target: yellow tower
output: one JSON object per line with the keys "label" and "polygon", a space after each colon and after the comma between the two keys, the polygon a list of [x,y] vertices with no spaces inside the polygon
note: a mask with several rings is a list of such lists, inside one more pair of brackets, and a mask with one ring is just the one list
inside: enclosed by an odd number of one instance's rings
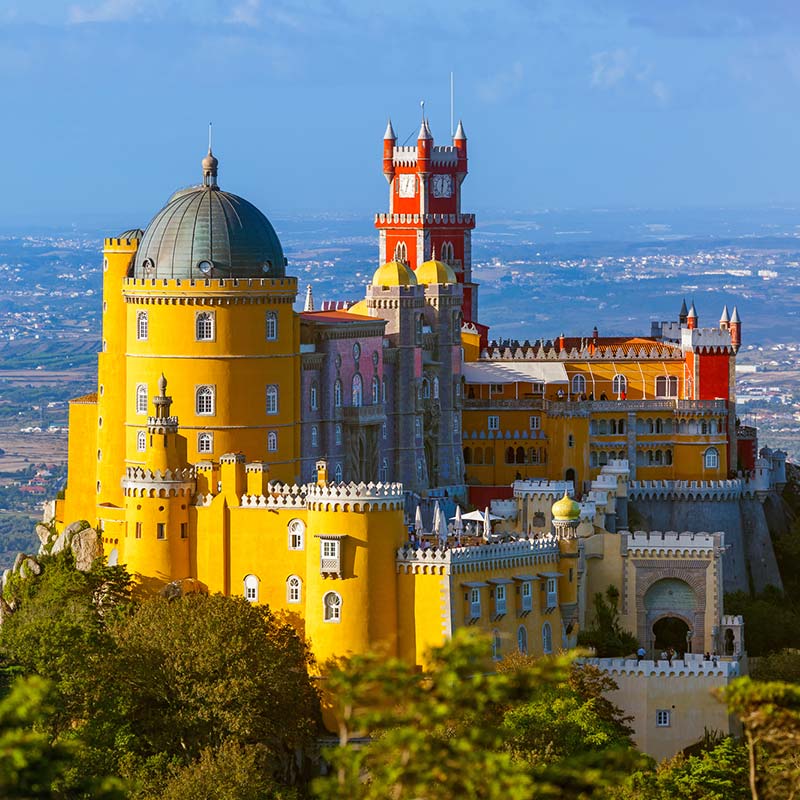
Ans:
{"label": "yellow tower", "polygon": [[397,655],[397,603],[396,552],[403,542],[405,531],[403,520],[404,498],[402,484],[328,484],[326,463],[318,462],[317,486],[310,486],[306,497],[308,537],[306,551],[306,634],[320,663],[333,656],[381,649],[389,655]]}
{"label": "yellow tower", "polygon": [[178,418],[169,414],[172,398],[166,395],[167,381],[162,374],[158,382],[158,394],[153,399],[156,415],[148,417],[143,466],[129,466],[122,482],[125,502],[125,534],[121,556],[131,573],[144,583],[151,582],[156,586],[190,576],[189,555],[189,508],[196,486],[193,470],[188,466],[186,459],[186,440],[178,434]]}
{"label": "yellow tower", "polygon": [[562,621],[568,646],[575,646],[577,642],[577,625],[579,613],[578,600],[579,596],[578,587],[579,551],[577,529],[580,519],[580,505],[568,495],[565,489],[564,496],[554,504],[551,509],[554,533],[559,543],[560,558],[558,582],[558,597]]}

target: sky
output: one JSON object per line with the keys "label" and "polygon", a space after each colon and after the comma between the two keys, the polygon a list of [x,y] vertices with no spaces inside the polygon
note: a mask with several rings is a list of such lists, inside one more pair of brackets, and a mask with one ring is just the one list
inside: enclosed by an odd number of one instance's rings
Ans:
{"label": "sky", "polygon": [[0,193],[0,224],[110,218],[132,225],[144,225],[176,187],[197,183],[211,120],[222,187],[253,200],[267,215],[306,212],[369,214],[386,209],[386,186],[381,170],[382,136],[389,114],[401,141],[418,130],[423,98],[434,136],[442,144],[449,138],[449,75],[454,71],[456,118],[461,117],[469,140],[470,175],[464,187],[464,209],[521,212],[558,208],[661,208],[800,204],[800,5],[794,0],[413,0],[393,4],[359,0],[4,0],[0,4],[0,103],[4,193]]}

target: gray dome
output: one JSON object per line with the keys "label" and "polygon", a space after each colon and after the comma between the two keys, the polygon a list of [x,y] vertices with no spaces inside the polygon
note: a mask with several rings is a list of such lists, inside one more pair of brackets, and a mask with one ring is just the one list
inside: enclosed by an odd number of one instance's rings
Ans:
{"label": "gray dome", "polygon": [[284,277],[286,263],[279,239],[269,220],[252,204],[240,197],[220,190],[212,183],[177,192],[148,225],[140,242],[134,265],[134,278],[232,278]]}
{"label": "gray dome", "polygon": [[116,238],[121,239],[134,240],[132,239],[141,240],[145,232],[139,228],[127,230],[119,234]]}

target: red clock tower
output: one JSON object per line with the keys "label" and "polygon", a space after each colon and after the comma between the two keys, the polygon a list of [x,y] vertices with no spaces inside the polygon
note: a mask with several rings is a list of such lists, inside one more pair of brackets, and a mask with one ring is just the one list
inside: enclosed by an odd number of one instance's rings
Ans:
{"label": "red clock tower", "polygon": [[471,281],[471,232],[475,225],[475,215],[461,212],[461,186],[467,174],[467,139],[460,121],[451,145],[436,146],[427,119],[423,119],[415,146],[397,146],[395,133],[389,120],[384,137],[383,170],[389,186],[389,212],[376,214],[375,225],[379,232],[380,263],[398,259],[415,270],[420,264],[434,257],[450,265],[463,287],[463,317],[465,321],[477,321],[477,285]]}

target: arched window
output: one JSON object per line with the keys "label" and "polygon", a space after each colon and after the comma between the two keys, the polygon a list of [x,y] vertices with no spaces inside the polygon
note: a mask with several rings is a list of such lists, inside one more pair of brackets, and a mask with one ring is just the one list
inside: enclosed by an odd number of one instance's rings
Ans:
{"label": "arched window", "polygon": [[278,338],[278,322],[277,313],[270,311],[266,313],[266,340],[273,341]]}
{"label": "arched window", "polygon": [[337,379],[334,385],[334,406],[338,408],[342,406],[342,389],[341,380]]}
{"label": "arched window", "polygon": [[573,377],[572,382],[572,393],[579,395],[586,393],[586,378],[582,375],[578,374]]}
{"label": "arched window", "polygon": [[352,383],[352,407],[360,407],[363,403],[363,387],[361,375],[357,373],[353,376]]}
{"label": "arched window", "polygon": [[384,458],[382,461],[381,466],[379,470],[379,481],[386,483],[388,480],[388,461]]}
{"label": "arched window", "polygon": [[286,599],[288,604],[296,604],[301,603],[302,595],[302,582],[299,576],[293,575],[287,579],[286,586]]}
{"label": "arched window", "polygon": [[417,343],[421,342],[423,330],[423,317],[420,313],[415,318],[415,328]]}
{"label": "arched window", "polygon": [[658,417],[655,421],[655,432],[660,434],[664,432],[664,420]]}
{"label": "arched window", "polygon": [[505,460],[507,464],[515,464],[515,452],[513,447],[508,447],[506,450]]}
{"label": "arched window", "polygon": [[343,480],[343,471],[341,463],[337,463],[335,469],[335,481],[340,484]]}
{"label": "arched window", "polygon": [[137,433],[137,451],[142,452],[146,451],[146,432],[142,430]]}
{"label": "arched window", "polygon": [[546,654],[552,654],[552,630],[549,622],[545,622],[542,628],[542,638],[543,652]]}
{"label": "arched window", "polygon": [[617,423],[617,433],[620,434],[624,434],[625,432],[625,420],[623,419],[619,419]]}
{"label": "arched window", "polygon": [[148,410],[148,390],[146,384],[138,384],[136,391],[136,413],[142,415],[146,415]]}
{"label": "arched window", "polygon": [[259,579],[254,575],[250,574],[245,577],[243,582],[244,586],[244,595],[246,600],[252,603],[258,602],[259,592]]}
{"label": "arched window", "polygon": [[198,434],[198,442],[197,447],[198,453],[213,453],[213,437],[211,433],[205,432]]}
{"label": "arched window", "polygon": [[309,400],[310,410],[318,410],[318,385],[316,381],[312,381],[310,388]]}
{"label": "arched window", "polygon": [[608,422],[604,419],[600,419],[598,425],[598,435],[608,435]]}
{"label": "arched window", "polygon": [[422,383],[422,395],[423,399],[430,399],[431,395],[430,383],[427,378],[423,378]]}
{"label": "arched window", "polygon": [[520,447],[516,448],[515,457],[515,462],[518,464],[525,464],[525,452],[524,448],[520,446]]}
{"label": "arched window", "polygon": [[381,384],[381,402],[386,403],[387,392],[386,391],[386,379],[382,377]]}
{"label": "arched window", "polygon": [[338,623],[341,619],[341,596],[336,592],[327,592],[323,597],[323,618],[325,622],[333,622]]}
{"label": "arched window", "polygon": [[523,655],[527,655],[528,651],[528,639],[527,630],[524,625],[520,625],[517,632],[518,652]]}
{"label": "arched window", "polygon": [[612,392],[619,398],[620,395],[627,392],[627,380],[625,376],[617,373],[613,378],[612,383]]}
{"label": "arched window", "polygon": [[311,446],[315,449],[318,445],[318,430],[317,426],[311,426]]}
{"label": "arched window", "polygon": [[719,465],[719,454],[717,448],[708,448],[704,454],[704,467],[707,469],[718,469]]}
{"label": "arched window", "polygon": [[278,389],[277,385],[268,385],[266,391],[266,414],[278,414]]}
{"label": "arched window", "polygon": [[709,430],[708,426],[708,422],[706,420],[702,420],[700,424],[700,431],[701,435],[708,435]]}
{"label": "arched window", "polygon": [[288,548],[291,550],[304,550],[304,543],[305,523],[299,519],[292,519],[287,526],[288,538]]}
{"label": "arched window", "polygon": [[433,399],[438,401],[439,397],[439,393],[440,389],[439,381],[438,377],[434,377],[433,382]]}
{"label": "arched window", "polygon": [[590,467],[594,467],[593,468],[598,466],[598,456],[597,452],[593,451],[590,454]]}
{"label": "arched window", "polygon": [[270,452],[276,452],[278,449],[278,437],[277,432],[273,431],[269,431],[267,438],[267,450]]}
{"label": "arched window", "polygon": [[148,315],[146,311],[139,311],[137,314],[137,325],[136,329],[137,333],[137,340],[144,341],[148,340]]}
{"label": "arched window", "polygon": [[416,416],[415,421],[415,436],[419,438],[422,436],[422,426],[420,418]]}
{"label": "arched window", "polygon": [[484,463],[488,465],[494,464],[494,451],[492,447],[487,446],[484,452],[485,456]]}
{"label": "arched window", "polygon": [[338,446],[342,444],[342,427],[339,423],[335,427],[335,444]]}
{"label": "arched window", "polygon": [[205,385],[207,386],[201,386],[196,389],[196,415],[214,415],[215,397],[214,387]]}
{"label": "arched window", "polygon": [[607,452],[603,451],[602,450],[599,454],[599,466],[603,466],[607,465],[608,461],[608,456]]}
{"label": "arched window", "polygon": [[472,464],[472,449],[468,446],[463,449],[463,456],[465,464]]}
{"label": "arched window", "polygon": [[210,341],[214,339],[214,332],[215,322],[213,312],[201,312],[196,315],[196,339],[199,341]]}
{"label": "arched window", "polygon": [[403,263],[407,263],[408,260],[407,249],[405,242],[399,242],[396,248],[395,255],[395,259]]}
{"label": "arched window", "polygon": [[376,405],[380,403],[380,382],[377,376],[373,376],[372,383],[372,404]]}
{"label": "arched window", "polygon": [[502,645],[500,633],[498,629],[494,629],[492,636],[492,656],[493,660],[498,661],[502,660],[501,645]]}

